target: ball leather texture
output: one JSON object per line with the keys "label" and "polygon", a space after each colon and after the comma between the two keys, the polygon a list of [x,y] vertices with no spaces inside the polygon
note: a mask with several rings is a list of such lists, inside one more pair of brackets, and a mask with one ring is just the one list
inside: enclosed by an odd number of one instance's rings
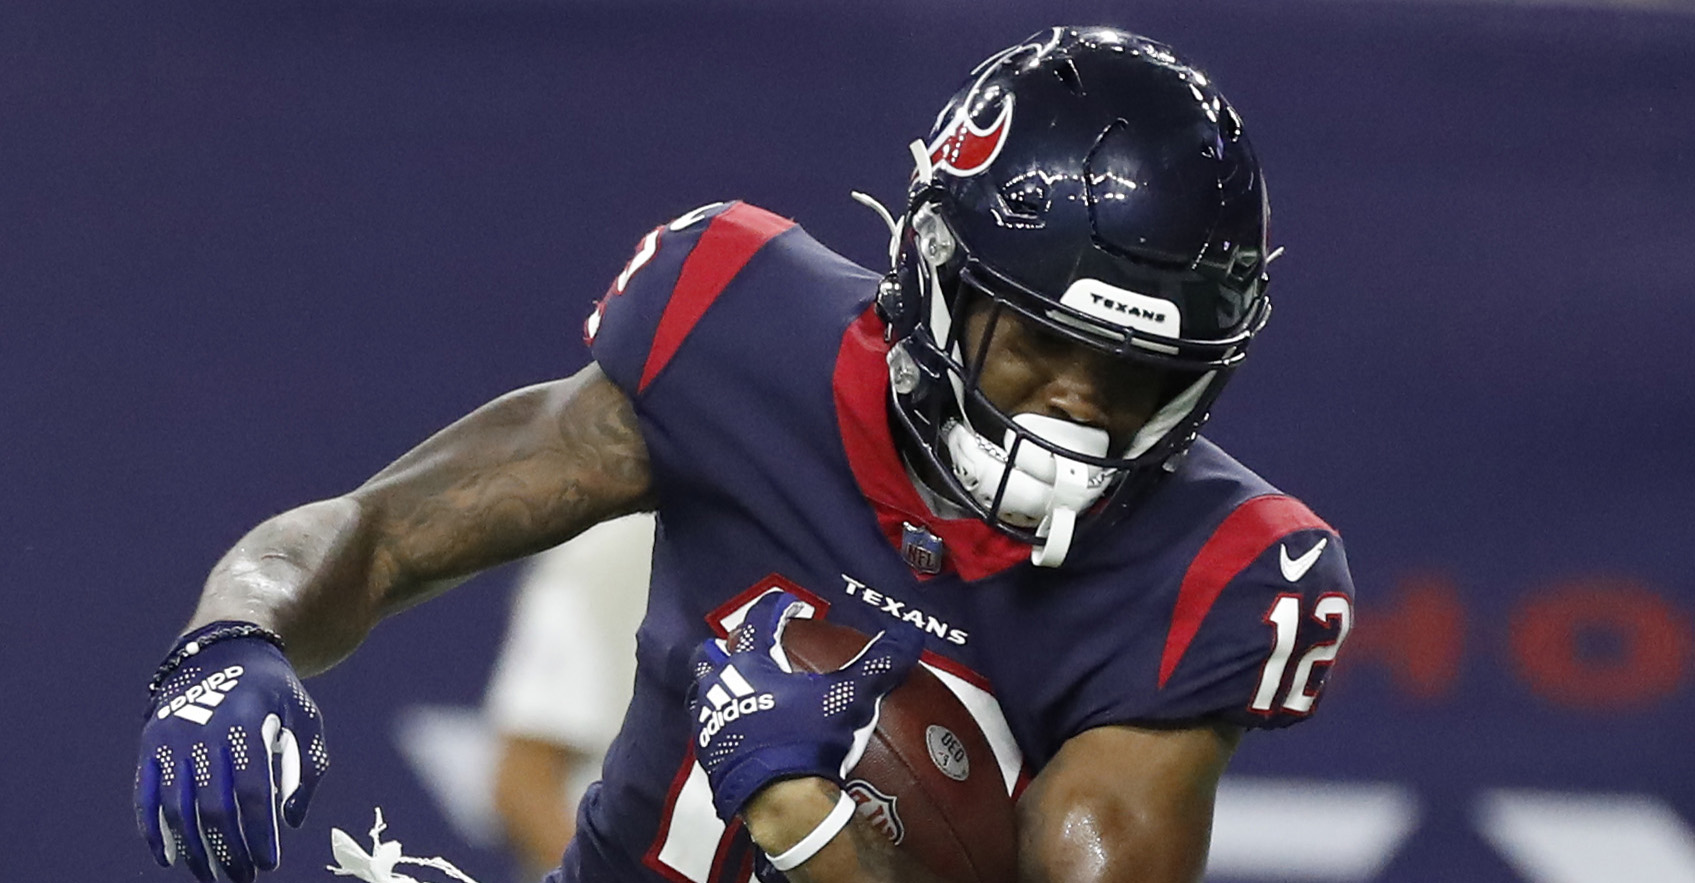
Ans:
{"label": "ball leather texture", "polygon": [[[961,701],[922,663],[882,703],[879,720],[863,756],[847,776],[846,787],[858,804],[857,813],[896,844],[896,850],[916,860],[944,883],[1012,883],[1016,877],[1016,826],[1014,810],[999,765],[984,735]],[[852,628],[814,618],[789,621],[782,638],[784,650],[794,667],[818,673],[836,670],[855,656],[870,637]]]}

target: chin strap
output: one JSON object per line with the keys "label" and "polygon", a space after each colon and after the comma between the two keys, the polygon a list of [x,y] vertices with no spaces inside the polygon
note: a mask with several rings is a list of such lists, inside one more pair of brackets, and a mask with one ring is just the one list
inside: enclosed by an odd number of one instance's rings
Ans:
{"label": "chin strap", "polygon": [[1158,443],[1182,421],[1189,416],[1213,382],[1218,372],[1214,370],[1205,372],[1152,416],[1134,436],[1125,457],[1133,458],[1140,457]]}
{"label": "chin strap", "polygon": [[1093,502],[1101,490],[1090,488],[1090,468],[1081,462],[1062,457],[1052,457],[1056,470],[1051,503],[1037,531],[1037,535],[1045,539],[1043,544],[1032,547],[1031,561],[1038,566],[1058,567],[1063,564],[1070,547],[1078,512]]}
{"label": "chin strap", "polygon": [[856,201],[876,212],[890,233],[890,241],[888,246],[889,260],[892,267],[897,262],[901,240],[902,227],[883,204],[873,196],[861,191],[850,191],[850,196]]}
{"label": "chin strap", "polygon": [[[906,219],[904,214],[899,223],[883,204],[873,196],[861,191],[849,191],[852,198],[876,212],[890,233],[890,241],[888,247],[888,258],[892,268],[898,261]],[[929,184],[933,178],[934,170],[923,141],[915,140],[908,145],[915,163],[914,178],[915,183]]]}
{"label": "chin strap", "polygon": [[[892,272],[898,269],[906,232],[909,226],[914,234],[917,261],[914,270],[929,306],[929,333],[939,346],[946,346],[951,357],[960,363],[964,361],[958,342],[948,343],[952,327],[951,311],[941,291],[940,268],[955,255],[959,245],[933,203],[924,203],[896,219],[876,198],[860,191],[850,191],[852,198],[876,212],[890,233],[888,252]],[[917,167],[914,174],[916,181],[928,182],[934,173],[921,142],[914,142],[911,146]],[[962,377],[950,371],[947,376],[960,412],[964,413],[966,397]]]}

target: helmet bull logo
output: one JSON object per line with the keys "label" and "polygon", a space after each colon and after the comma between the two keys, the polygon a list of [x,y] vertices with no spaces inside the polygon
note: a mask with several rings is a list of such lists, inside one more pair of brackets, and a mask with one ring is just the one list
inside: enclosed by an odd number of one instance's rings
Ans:
{"label": "helmet bull logo", "polygon": [[1010,127],[1013,105],[1012,96],[1006,96],[993,122],[985,128],[975,125],[969,112],[971,100],[963,102],[949,123],[928,147],[928,154],[932,168],[961,177],[973,176],[987,169],[998,155],[1006,140]]}

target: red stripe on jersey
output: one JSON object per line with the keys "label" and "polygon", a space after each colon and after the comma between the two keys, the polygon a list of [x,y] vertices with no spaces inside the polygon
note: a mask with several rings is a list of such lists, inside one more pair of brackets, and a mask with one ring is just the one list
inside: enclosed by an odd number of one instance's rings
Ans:
{"label": "red stripe on jersey", "polygon": [[952,675],[992,696],[994,692],[992,685],[988,678],[967,666],[951,658],[925,649],[921,654],[921,661]]}
{"label": "red stripe on jersey", "polygon": [[679,278],[659,322],[637,389],[641,393],[671,359],[700,318],[756,252],[774,237],[794,226],[794,222],[753,206],[738,202],[714,217],[683,264]]}
{"label": "red stripe on jersey", "polygon": [[1158,683],[1161,689],[1165,686],[1224,587],[1272,545],[1289,534],[1306,529],[1334,530],[1297,499],[1281,495],[1266,495],[1243,502],[1225,518],[1192,561],[1181,584],[1162,656]]}
{"label": "red stripe on jersey", "polygon": [[730,820],[718,844],[707,879],[711,883],[722,881],[726,883],[739,883],[746,877],[725,879],[725,862],[743,827],[743,821],[739,815]]}
{"label": "red stripe on jersey", "polygon": [[773,591],[785,591],[813,606],[819,619],[827,618],[831,603],[815,593],[776,573],[771,573],[706,615],[705,621],[718,639],[726,639],[730,634],[725,622],[737,613],[742,613],[760,598]]}

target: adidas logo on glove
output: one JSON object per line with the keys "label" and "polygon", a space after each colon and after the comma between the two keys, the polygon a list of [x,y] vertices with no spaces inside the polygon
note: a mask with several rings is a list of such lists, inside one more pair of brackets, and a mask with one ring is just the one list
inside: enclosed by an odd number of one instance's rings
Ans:
{"label": "adidas logo on glove", "polygon": [[705,695],[711,707],[702,706],[699,719],[703,725],[698,738],[699,747],[704,749],[715,735],[727,724],[749,714],[774,708],[776,703],[774,693],[757,693],[733,665],[728,665],[720,674],[721,683],[715,684],[706,691]]}
{"label": "adidas logo on glove", "polygon": [[192,686],[158,709],[155,716],[161,720],[173,715],[203,725],[209,721],[215,708],[223,701],[227,693],[237,686],[239,677],[245,672],[241,665],[232,665],[220,671],[213,673],[199,683]]}

